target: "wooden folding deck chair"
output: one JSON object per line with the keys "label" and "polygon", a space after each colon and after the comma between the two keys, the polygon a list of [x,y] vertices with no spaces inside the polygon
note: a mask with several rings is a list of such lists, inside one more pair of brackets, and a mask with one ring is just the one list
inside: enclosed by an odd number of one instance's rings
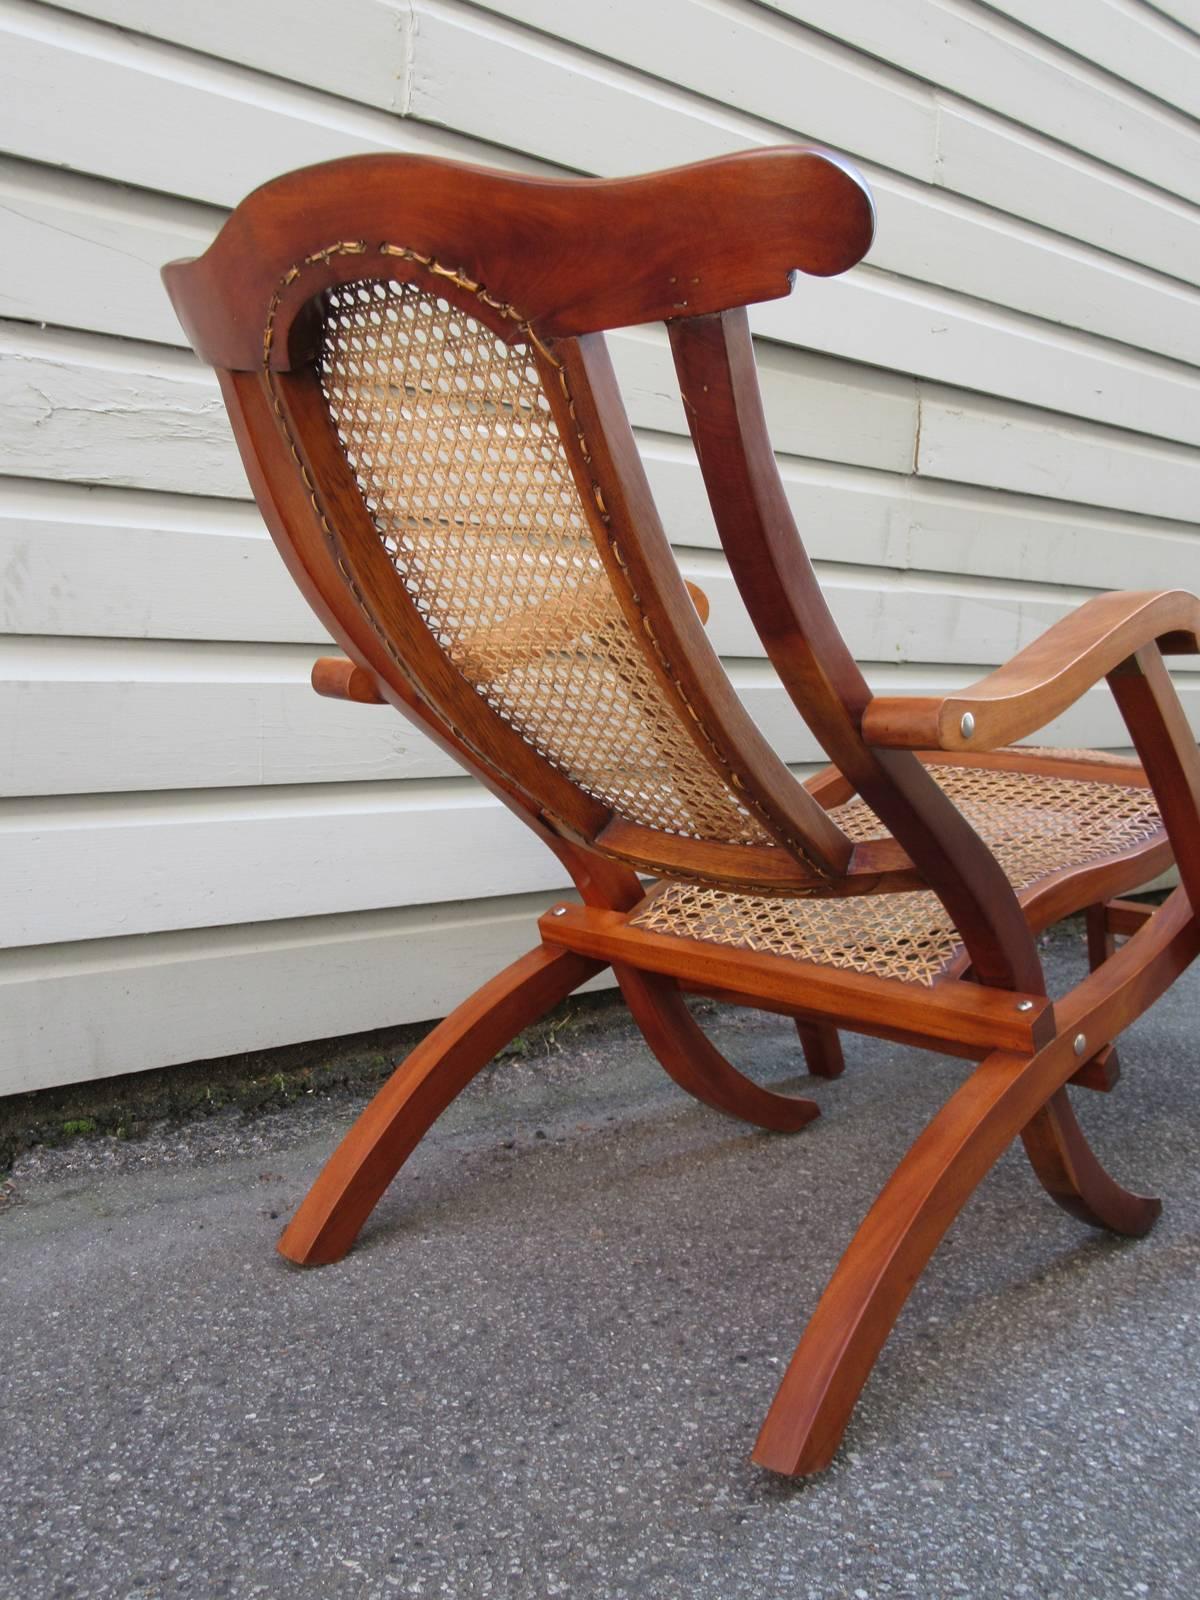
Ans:
{"label": "wooden folding deck chair", "polygon": [[[508,1040],[608,964],[664,1070],[701,1101],[764,1128],[794,1132],[819,1113],[816,1104],[751,1083],[710,1045],[684,1003],[685,991],[795,1017],[811,1072],[841,1072],[840,1029],[935,1049],[978,1063],[901,1161],[841,1261],[792,1360],[757,1442],[755,1460],[781,1473],[811,1473],[830,1462],[862,1384],[917,1276],[973,1188],[1018,1134],[1048,1194],[1076,1217],[1123,1234],[1143,1234],[1161,1208],[1110,1178],[1084,1140],[1064,1086],[1111,1087],[1114,1038],[1162,992],[1200,950],[1200,761],[1162,658],[1199,649],[1200,603],[1182,591],[1113,593],[1091,600],[996,672],[945,698],[873,697],[825,605],[783,492],[764,421],[745,306],[788,294],[794,273],[836,275],[865,255],[874,225],[868,189],[847,164],[821,152],[779,147],[634,179],[547,181],[403,155],[353,158],[286,175],[247,198],[203,257],[165,269],[170,293],[196,350],[216,368],[256,500],[294,578],[348,659],[320,661],[313,676],[319,692],[396,706],[512,809],[558,857],[580,895],[543,916],[534,948],[467,999],[413,1051],[358,1119],[285,1231],[279,1249],[297,1264],[338,1260],[428,1125]],[[665,539],[608,359],[604,329],[666,322],[689,425],[727,560],[772,664],[833,765],[803,785],[774,753],[731,689]],[[1107,676],[1140,762],[1083,751],[1012,750]],[[1085,907],[1092,974],[1059,1000],[1048,999],[1034,933]],[[1175,860],[1183,883],[1157,911],[1120,899]]]}

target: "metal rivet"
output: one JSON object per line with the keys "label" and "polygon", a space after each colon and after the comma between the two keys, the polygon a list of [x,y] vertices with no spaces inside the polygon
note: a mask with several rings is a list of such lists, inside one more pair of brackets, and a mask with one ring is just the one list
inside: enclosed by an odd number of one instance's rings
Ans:
{"label": "metal rivet", "polygon": [[972,736],[975,730],[975,719],[972,713],[968,712],[963,715],[960,725],[961,736],[965,739],[969,740]]}
{"label": "metal rivet", "polygon": [[566,914],[567,907],[560,905],[552,909],[552,915],[559,916]]}
{"label": "metal rivet", "polygon": [[1082,1032],[1075,1036],[1073,1043],[1074,1052],[1076,1056],[1082,1056],[1085,1052],[1087,1048],[1087,1042],[1086,1037]]}
{"label": "metal rivet", "polygon": [[1034,1007],[1034,1002],[1030,1000],[1023,1000],[1016,1005],[1019,1012],[1030,1012]]}

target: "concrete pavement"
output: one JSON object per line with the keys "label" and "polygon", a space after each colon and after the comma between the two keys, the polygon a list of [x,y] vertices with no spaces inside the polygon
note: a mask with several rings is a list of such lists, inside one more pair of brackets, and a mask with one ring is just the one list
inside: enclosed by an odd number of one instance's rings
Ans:
{"label": "concrete pavement", "polygon": [[[809,1085],[827,1114],[792,1139],[757,1134],[691,1103],[662,1076],[628,1024],[611,1012],[560,1050],[491,1068],[425,1142],[345,1263],[301,1273],[273,1255],[277,1231],[355,1108],[344,1096],[247,1121],[227,1114],[126,1144],[111,1141],[25,1155],[12,1173],[16,1202],[0,1214],[0,1598],[159,1600],[174,1596],[328,1600],[401,1596],[880,1600],[885,1597],[1191,1598],[1200,1592],[1200,1097],[1195,1060],[1200,970],[1194,970],[1127,1039],[1124,1080],[1113,1096],[1079,1096],[1086,1127],[1118,1175],[1167,1199],[1159,1228],[1139,1244],[1098,1237],[1048,1202],[1017,1150],[987,1179],[920,1284],[873,1377],[834,1469],[818,1480],[790,1484],[752,1468],[747,1454],[780,1372],[840,1250],[896,1159],[965,1070],[961,1063],[850,1038],[844,1079]],[[793,1031],[781,1018],[709,1011],[712,1037],[765,1080],[787,1081],[803,1070]],[[1050,964],[1064,984],[1077,956],[1057,943]]]}

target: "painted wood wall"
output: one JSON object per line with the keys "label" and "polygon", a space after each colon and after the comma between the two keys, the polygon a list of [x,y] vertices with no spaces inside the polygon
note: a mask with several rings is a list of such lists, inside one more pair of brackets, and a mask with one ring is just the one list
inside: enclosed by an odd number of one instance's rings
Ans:
{"label": "painted wood wall", "polygon": [[[406,149],[544,171],[622,174],[796,137],[828,144],[862,164],[879,202],[879,238],[867,264],[757,312],[770,416],[789,490],[841,622],[874,685],[891,693],[955,686],[1000,661],[1098,588],[1200,583],[1200,0],[427,0],[0,1],[0,406],[0,945],[0,1093],[434,1016],[530,942],[531,919],[562,884],[557,866],[530,836],[391,713],[316,700],[306,676],[324,641],[256,521],[213,383],[185,347],[157,278],[161,261],[200,250],[244,192],[286,168],[355,151]],[[712,633],[747,704],[789,761],[803,768],[818,752],[776,685],[730,587],[688,448],[662,336],[642,330],[613,340],[634,424],[683,566],[713,597]],[[1122,746],[1116,715],[1098,692],[1049,731],[1059,742]],[[1200,677],[1179,680],[1200,724]]]}

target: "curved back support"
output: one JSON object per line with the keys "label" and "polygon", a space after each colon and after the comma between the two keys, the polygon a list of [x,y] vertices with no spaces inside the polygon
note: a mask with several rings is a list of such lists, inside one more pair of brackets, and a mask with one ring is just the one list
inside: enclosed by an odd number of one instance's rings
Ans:
{"label": "curved back support", "polygon": [[[202,258],[165,269],[171,297],[199,352],[218,368],[256,497],[294,575],[349,655],[547,837],[639,869],[776,892],[835,894],[914,886],[916,864],[960,919],[981,977],[1036,989],[1002,909],[980,909],[1000,871],[967,827],[936,814],[942,799],[924,779],[915,760],[867,758],[857,727],[866,691],[814,584],[801,597],[809,667],[788,682],[812,728],[899,840],[854,846],[767,745],[733,691],[691,605],[651,498],[600,330],[661,319],[672,325],[690,419],[730,561],[774,660],[779,603],[746,583],[726,489],[712,480],[713,439],[741,426],[746,393],[695,392],[688,353],[748,302],[787,294],[794,271],[838,273],[866,253],[874,219],[865,185],[844,163],[820,152],[777,148],[628,180],[535,180],[411,156],[355,158],[287,175],[246,199]],[[982,858],[984,891],[963,890],[934,845],[941,825],[961,843],[959,867]],[[789,521],[794,564],[805,557]],[[750,428],[752,453],[770,449]]]}

